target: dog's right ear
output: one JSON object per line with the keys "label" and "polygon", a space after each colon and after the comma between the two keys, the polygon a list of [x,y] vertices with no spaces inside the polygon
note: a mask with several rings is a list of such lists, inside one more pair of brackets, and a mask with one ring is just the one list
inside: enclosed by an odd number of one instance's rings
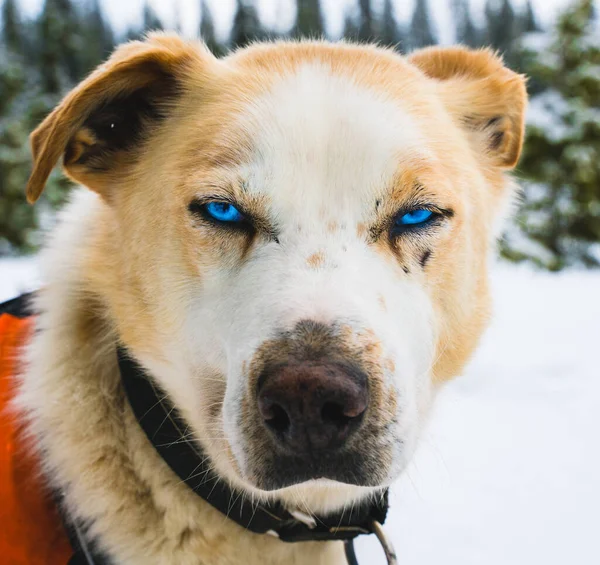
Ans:
{"label": "dog's right ear", "polygon": [[183,77],[196,69],[203,74],[212,55],[201,44],[185,42],[178,37],[161,34],[151,34],[146,41],[129,43],[117,49],[109,59],[69,93],[30,136],[33,159],[33,169],[27,185],[27,199],[31,204],[38,199],[53,168],[62,156],[64,168],[70,177],[110,199],[109,189],[120,169],[135,160],[135,149],[141,144],[150,127],[166,115],[168,106],[179,93]]}

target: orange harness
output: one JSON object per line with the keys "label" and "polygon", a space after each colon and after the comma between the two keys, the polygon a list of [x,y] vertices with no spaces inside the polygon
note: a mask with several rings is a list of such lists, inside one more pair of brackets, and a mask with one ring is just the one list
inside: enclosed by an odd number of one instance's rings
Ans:
{"label": "orange harness", "polygon": [[0,562],[6,565],[66,565],[74,554],[56,505],[41,476],[37,457],[24,437],[24,431],[18,415],[11,406],[16,387],[15,377],[19,361],[19,351],[32,331],[33,317],[22,317],[0,311]]}

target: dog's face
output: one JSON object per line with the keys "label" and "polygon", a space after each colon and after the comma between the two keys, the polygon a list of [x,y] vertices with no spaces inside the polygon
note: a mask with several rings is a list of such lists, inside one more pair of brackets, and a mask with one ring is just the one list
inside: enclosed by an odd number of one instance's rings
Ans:
{"label": "dog's face", "polygon": [[120,336],[171,397],[220,474],[247,491],[292,502],[300,496],[315,509],[333,508],[389,484],[403,469],[412,452],[436,384],[460,372],[485,326],[488,309],[486,260],[511,193],[503,172],[515,165],[521,148],[525,94],[522,78],[509,71],[489,52],[431,48],[406,59],[376,48],[321,44],[279,44],[251,47],[218,62],[201,47],[158,35],[144,43],[125,46],[63,101],[32,137],[36,165],[29,186],[29,198],[36,199],[50,170],[62,152],[69,175],[101,194],[104,204],[89,273],[110,310]]}

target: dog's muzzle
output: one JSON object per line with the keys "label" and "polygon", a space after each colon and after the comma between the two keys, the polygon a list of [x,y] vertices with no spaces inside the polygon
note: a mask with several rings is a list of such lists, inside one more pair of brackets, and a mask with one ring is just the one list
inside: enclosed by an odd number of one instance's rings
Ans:
{"label": "dog's muzzle", "polygon": [[345,325],[327,325],[309,320],[301,320],[290,331],[282,331],[259,347],[250,363],[246,405],[240,416],[239,427],[244,435],[246,459],[243,465],[247,479],[262,490],[274,490],[317,479],[327,479],[351,485],[379,487],[384,476],[385,468],[389,463],[389,438],[385,437],[387,422],[382,421],[377,403],[383,396],[380,363],[366,362],[365,349]]}

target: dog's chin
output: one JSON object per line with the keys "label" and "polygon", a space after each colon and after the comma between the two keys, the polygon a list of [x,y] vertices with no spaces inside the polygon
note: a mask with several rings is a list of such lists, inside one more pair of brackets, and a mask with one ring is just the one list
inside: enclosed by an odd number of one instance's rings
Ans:
{"label": "dog's chin", "polygon": [[264,491],[276,491],[304,484],[324,481],[328,484],[362,487],[375,488],[380,486],[382,477],[374,465],[356,464],[353,457],[340,457],[337,465],[330,462],[320,460],[311,464],[306,463],[302,466],[298,465],[294,458],[278,457],[273,463],[264,465],[258,470],[248,475],[248,479],[258,488]]}
{"label": "dog's chin", "polygon": [[297,506],[316,514],[325,514],[349,507],[381,491],[382,487],[370,487],[346,484],[328,479],[315,479],[271,492],[288,507]]}
{"label": "dog's chin", "polygon": [[300,481],[289,481],[277,487],[272,483],[266,484],[255,476],[248,476],[235,459],[227,461],[228,457],[219,459],[215,468],[231,485],[250,496],[253,500],[272,501],[278,501],[288,508],[297,508],[307,512],[318,514],[327,514],[359,502],[383,490],[386,485],[366,484],[352,484],[328,478],[312,478]]}
{"label": "dog's chin", "polygon": [[273,475],[246,476],[241,479],[246,489],[261,495],[267,500],[280,500],[287,508],[299,507],[303,510],[315,513],[326,514],[356,503],[386,488],[365,476],[360,481],[355,474],[350,474],[342,480],[328,477],[306,477],[301,474],[286,474],[279,471]]}
{"label": "dog's chin", "polygon": [[251,492],[261,492],[267,500],[277,500],[290,509],[297,508],[306,512],[317,514],[328,514],[357,503],[382,490],[382,487],[375,487],[352,485],[328,479],[313,479],[281,488],[267,491],[259,488],[251,483],[244,481]]}

